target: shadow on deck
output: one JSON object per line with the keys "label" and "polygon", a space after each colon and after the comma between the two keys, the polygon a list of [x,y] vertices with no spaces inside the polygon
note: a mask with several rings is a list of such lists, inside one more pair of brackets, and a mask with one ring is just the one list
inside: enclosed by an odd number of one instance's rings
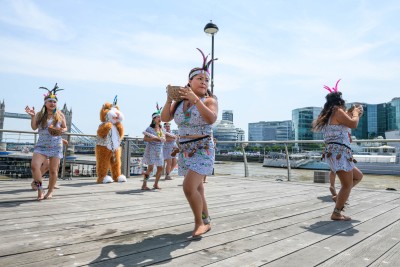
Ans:
{"label": "shadow on deck", "polygon": [[34,201],[35,192],[30,189],[28,180],[0,181],[1,236],[0,251],[0,266],[134,266],[157,265],[184,266],[260,266],[264,265],[287,266],[343,265],[348,266],[400,266],[400,194],[396,191],[354,189],[345,212],[354,219],[348,222],[334,222],[329,219],[334,206],[330,198],[328,186],[324,184],[303,184],[295,182],[281,182],[257,178],[245,178],[233,175],[209,177],[209,182],[205,184],[208,203],[212,221],[212,230],[201,238],[195,239],[190,238],[193,222],[192,214],[182,191],[182,177],[169,181],[161,181],[162,190],[144,192],[140,190],[141,178],[129,178],[127,183],[95,184],[95,178],[88,179],[84,178],[58,182],[60,188],[55,191],[53,200]]}

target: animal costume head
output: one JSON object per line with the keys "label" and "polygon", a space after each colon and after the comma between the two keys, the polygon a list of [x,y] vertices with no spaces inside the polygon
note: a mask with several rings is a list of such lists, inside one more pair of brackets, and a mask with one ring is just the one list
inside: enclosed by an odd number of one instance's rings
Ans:
{"label": "animal costume head", "polygon": [[116,98],[115,97],[113,104],[107,102],[103,105],[101,110],[100,113],[100,120],[103,122],[110,122],[113,124],[120,122],[124,119],[124,116],[117,105],[116,100]]}

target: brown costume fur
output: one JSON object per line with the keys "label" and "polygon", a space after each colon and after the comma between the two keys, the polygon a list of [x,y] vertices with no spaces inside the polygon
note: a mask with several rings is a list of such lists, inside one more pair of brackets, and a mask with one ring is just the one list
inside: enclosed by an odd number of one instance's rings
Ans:
{"label": "brown costume fur", "polygon": [[[104,178],[107,174],[111,168],[111,175],[114,181],[114,182],[118,182],[118,178],[121,174],[121,148],[119,147],[115,152],[115,157],[113,156],[113,152],[105,146],[96,145],[95,153],[96,155],[96,164],[97,178],[97,183],[102,183]],[[100,119],[102,123],[99,127],[97,131],[97,137],[105,138],[113,126],[111,122],[106,122],[107,113],[109,112],[112,107],[112,103],[105,103],[102,108],[100,112]],[[118,131],[120,140],[121,140],[124,134],[124,129],[122,123],[118,122],[115,125]],[[115,107],[119,110],[118,106]]]}

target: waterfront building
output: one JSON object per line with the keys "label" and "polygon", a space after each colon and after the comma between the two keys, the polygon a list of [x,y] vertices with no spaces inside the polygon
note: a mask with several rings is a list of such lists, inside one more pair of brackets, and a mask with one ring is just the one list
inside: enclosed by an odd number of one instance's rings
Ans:
{"label": "waterfront building", "polygon": [[236,128],[237,134],[237,141],[245,141],[245,132],[244,130],[240,128]]}
{"label": "waterfront building", "polygon": [[254,123],[249,123],[249,141],[269,141],[273,140],[280,141],[291,140],[293,139],[292,126],[292,121],[288,120],[284,121],[262,121]]}
{"label": "waterfront building", "polygon": [[223,110],[222,115],[222,120],[230,121],[233,122],[233,111],[231,110]]}
{"label": "waterfront building", "polygon": [[[322,140],[323,138],[322,133],[318,132],[312,132],[312,123],[318,116],[323,109],[320,107],[303,107],[305,108],[300,108],[292,110],[292,124],[294,136],[294,140]],[[304,144],[296,143],[295,145],[296,149],[301,150],[310,148],[310,144]]]}
{"label": "waterfront building", "polygon": [[397,98],[393,98],[388,104],[387,115],[388,119],[388,123],[387,130],[389,131],[396,130],[400,130],[400,97],[395,97]]}
{"label": "waterfront building", "polygon": [[392,101],[385,103],[377,104],[355,103],[348,103],[345,107],[350,108],[354,104],[362,104],[364,111],[364,115],[360,118],[358,126],[356,129],[352,129],[352,134],[358,139],[371,139],[380,136],[387,138],[385,133],[388,131],[394,131],[400,129],[400,97],[392,98]]}
{"label": "waterfront building", "polygon": [[226,120],[220,120],[215,123],[213,127],[213,135],[217,140],[217,152],[225,151],[229,151],[233,150],[236,145],[235,143],[223,144],[219,143],[219,141],[237,141],[237,130],[233,123],[233,122]]}

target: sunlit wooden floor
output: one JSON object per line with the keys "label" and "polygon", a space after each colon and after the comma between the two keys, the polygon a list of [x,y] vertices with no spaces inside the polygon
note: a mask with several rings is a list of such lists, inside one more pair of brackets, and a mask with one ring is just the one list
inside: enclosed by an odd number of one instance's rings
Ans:
{"label": "sunlit wooden floor", "polygon": [[400,195],[398,191],[359,189],[353,190],[346,212],[354,220],[347,222],[336,222],[329,219],[334,206],[326,184],[308,184],[229,175],[211,176],[205,188],[212,222],[212,230],[200,239],[189,238],[193,227],[192,215],[182,191],[182,176],[170,181],[161,181],[162,190],[144,192],[140,190],[141,177],[129,178],[127,183],[95,184],[95,178],[83,178],[66,181],[60,180],[53,199],[39,202],[35,200],[36,192],[30,190],[30,180],[0,181],[1,240],[0,245],[0,266],[134,266],[157,265],[180,266],[322,266],[400,266]]}

